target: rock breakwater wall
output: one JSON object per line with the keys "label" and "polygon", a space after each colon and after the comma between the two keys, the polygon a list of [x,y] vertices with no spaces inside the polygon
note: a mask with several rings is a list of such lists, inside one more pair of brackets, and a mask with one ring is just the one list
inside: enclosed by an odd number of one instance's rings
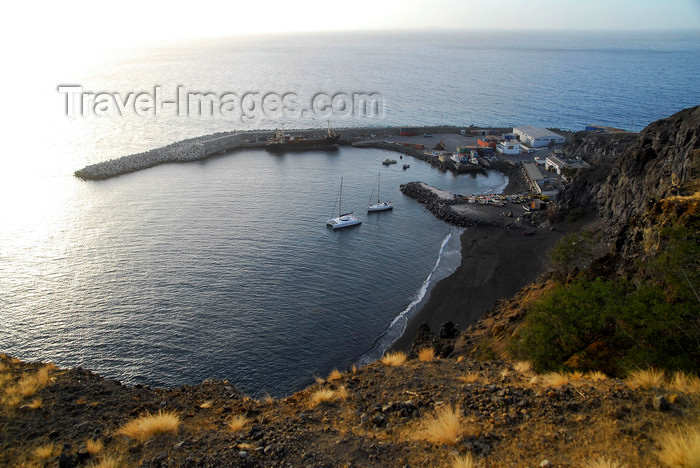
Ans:
{"label": "rock breakwater wall", "polygon": [[[428,210],[437,218],[459,227],[485,227],[492,226],[516,229],[523,229],[523,224],[518,220],[511,217],[501,216],[501,211],[494,207],[475,204],[467,204],[459,198],[445,199],[437,195],[430,187],[421,182],[411,182],[400,186],[401,192],[406,195],[425,205]],[[454,206],[469,208],[464,210],[455,210]]]}

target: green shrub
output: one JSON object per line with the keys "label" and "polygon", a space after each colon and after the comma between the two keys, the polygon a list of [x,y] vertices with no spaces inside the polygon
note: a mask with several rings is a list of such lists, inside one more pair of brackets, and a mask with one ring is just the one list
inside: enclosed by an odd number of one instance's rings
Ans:
{"label": "green shrub", "polygon": [[592,257],[592,235],[587,232],[575,232],[564,236],[560,242],[554,247],[550,253],[550,258],[555,271],[562,281],[566,280],[569,274],[573,271],[574,267],[579,267]]}
{"label": "green shrub", "polygon": [[566,214],[565,218],[568,223],[572,223],[578,220],[584,216],[585,214],[585,209],[582,207],[577,207],[572,209]]}
{"label": "green shrub", "polygon": [[569,284],[556,287],[532,305],[528,313],[524,329],[510,345],[510,352],[520,358],[530,360],[538,371],[552,370],[573,367],[584,370],[601,369],[615,376],[629,368],[653,366],[670,369],[696,370],[700,362],[700,333],[683,325],[697,317],[697,306],[691,302],[669,303],[666,299],[666,290],[650,284],[637,285],[621,280],[610,281],[578,279]]}

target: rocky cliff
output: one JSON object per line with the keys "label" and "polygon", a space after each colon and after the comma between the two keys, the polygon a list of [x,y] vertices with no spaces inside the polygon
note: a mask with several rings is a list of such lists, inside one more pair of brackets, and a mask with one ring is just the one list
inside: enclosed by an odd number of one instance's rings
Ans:
{"label": "rocky cliff", "polygon": [[644,214],[651,203],[677,193],[678,189],[697,177],[697,168],[700,144],[700,105],[680,112],[668,118],[652,123],[639,134],[619,134],[601,135],[584,132],[578,132],[564,150],[569,154],[583,157],[594,166],[592,170],[578,174],[564,192],[559,203],[561,207],[568,208],[579,206],[593,207],[604,220],[614,226],[620,226]]}

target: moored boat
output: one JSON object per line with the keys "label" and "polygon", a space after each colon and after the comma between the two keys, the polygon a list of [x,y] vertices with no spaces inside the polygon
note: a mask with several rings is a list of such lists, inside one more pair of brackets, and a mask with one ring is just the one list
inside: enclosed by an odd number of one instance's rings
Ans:
{"label": "moored boat", "polygon": [[268,139],[265,145],[265,149],[271,152],[281,152],[289,150],[323,148],[333,147],[337,145],[340,135],[336,134],[329,126],[325,137],[321,138],[309,138],[303,135],[293,136],[285,134],[283,129],[276,130],[273,137]]}
{"label": "moored boat", "polygon": [[338,210],[339,216],[332,218],[327,221],[327,226],[330,226],[334,230],[353,226],[361,224],[362,221],[357,217],[353,215],[353,212],[342,213],[342,189],[343,179],[341,176],[341,180],[338,198]]}
{"label": "moored boat", "polygon": [[377,203],[372,203],[374,193],[374,189],[370,197],[370,202],[369,200],[367,211],[372,212],[384,211],[393,209],[393,205],[390,201],[386,201],[382,202],[379,198],[380,180],[380,174],[378,174],[377,183]]}

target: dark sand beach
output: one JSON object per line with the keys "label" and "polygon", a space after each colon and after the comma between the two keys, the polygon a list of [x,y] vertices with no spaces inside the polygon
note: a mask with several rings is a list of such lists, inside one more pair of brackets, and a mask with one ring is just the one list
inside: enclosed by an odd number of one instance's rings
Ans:
{"label": "dark sand beach", "polygon": [[409,350],[419,325],[426,321],[433,332],[437,332],[441,324],[449,320],[453,321],[459,330],[463,330],[475,323],[488,310],[493,307],[496,300],[509,297],[536,278],[545,268],[549,251],[564,233],[560,231],[550,231],[538,228],[536,235],[524,236],[522,231],[496,227],[468,228],[461,236],[462,256],[461,264],[453,274],[437,283],[431,292],[427,301],[415,317],[410,320],[404,333],[393,346],[394,349]]}

